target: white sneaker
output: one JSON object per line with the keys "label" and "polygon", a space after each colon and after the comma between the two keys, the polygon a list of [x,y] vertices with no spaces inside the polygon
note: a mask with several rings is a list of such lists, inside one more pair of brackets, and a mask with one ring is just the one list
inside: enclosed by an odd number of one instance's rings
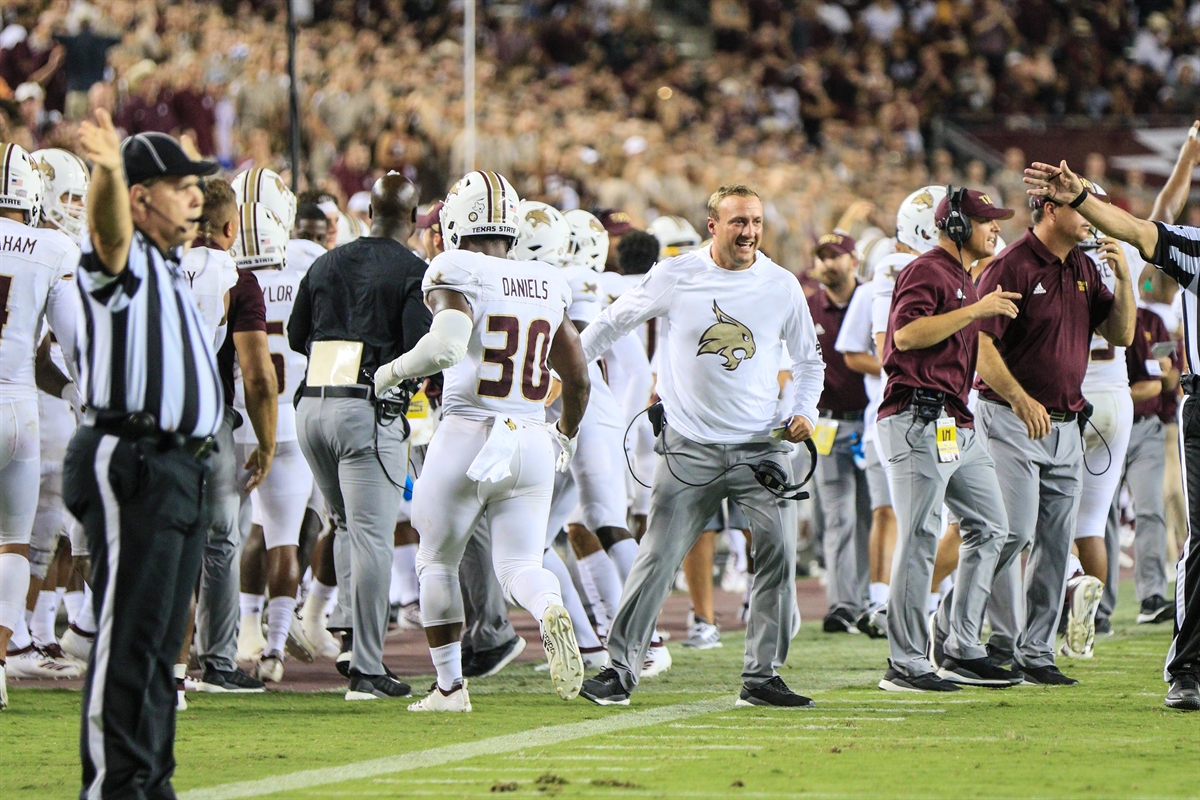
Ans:
{"label": "white sneaker", "polygon": [[312,647],[315,657],[326,659],[336,659],[341,650],[340,643],[325,627],[326,617],[315,610],[306,608],[301,617],[301,627],[305,636]]}
{"label": "white sneaker", "polygon": [[315,648],[303,629],[303,619],[296,613],[292,618],[285,646],[287,653],[305,663],[313,663],[316,655]]}
{"label": "white sneaker", "polygon": [[688,637],[681,644],[685,647],[693,648],[697,650],[704,650],[724,647],[723,646],[719,629],[713,624],[701,618],[693,616],[693,620],[689,626]]}
{"label": "white sneaker", "polygon": [[6,666],[0,663],[0,711],[8,707],[8,697],[6,677]]}
{"label": "white sneaker", "polygon": [[725,591],[732,592],[744,592],[748,584],[748,577],[746,572],[737,570],[734,563],[734,559],[730,558],[726,560],[720,582],[720,588]]}
{"label": "white sneaker", "polygon": [[6,670],[8,678],[27,679],[71,679],[80,677],[81,670],[73,664],[57,661],[38,652],[34,646],[30,645],[18,651],[8,653]]}
{"label": "white sneaker", "polygon": [[543,644],[550,667],[550,675],[557,694],[564,700],[574,699],[578,694],[582,686],[584,671],[584,662],[578,646],[568,611],[562,605],[551,605],[543,615],[541,627]]}
{"label": "white sneaker", "polygon": [[641,678],[653,677],[662,674],[671,668],[673,661],[671,654],[664,643],[652,643],[648,650],[641,674]]}
{"label": "white sneaker", "polygon": [[65,654],[82,663],[86,664],[90,656],[94,640],[95,634],[84,632],[71,623],[61,638],[59,643]]}
{"label": "white sneaker", "polygon": [[1103,592],[1104,585],[1097,577],[1085,575],[1079,575],[1070,579],[1067,586],[1068,616],[1066,639],[1060,651],[1065,656],[1071,658],[1092,658],[1095,635],[1095,617]]}
{"label": "white sneaker", "polygon": [[581,657],[582,655],[585,670],[601,670],[610,665],[610,657],[606,648],[601,647],[600,649],[587,651],[581,649]]}
{"label": "white sneaker", "polygon": [[401,606],[397,616],[397,627],[401,630],[423,630],[423,625],[418,601],[409,604]]}
{"label": "white sneaker", "polygon": [[409,705],[407,710],[415,712],[471,712],[472,708],[467,688],[467,681],[465,678],[461,685],[454,687],[449,694],[443,693],[435,682],[428,695],[424,698]]}
{"label": "white sneaker", "polygon": [[261,629],[261,617],[257,615],[243,615],[240,620],[236,659],[242,662],[253,662],[259,659],[266,647],[266,641]]}
{"label": "white sneaker", "polygon": [[256,677],[265,683],[270,682],[278,683],[282,681],[284,670],[282,653],[265,653],[256,664]]}

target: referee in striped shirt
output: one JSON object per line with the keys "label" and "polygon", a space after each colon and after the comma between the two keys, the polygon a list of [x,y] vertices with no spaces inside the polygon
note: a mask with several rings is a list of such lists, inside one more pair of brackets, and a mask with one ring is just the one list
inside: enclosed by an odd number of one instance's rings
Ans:
{"label": "referee in striped shirt", "polygon": [[1178,563],[1175,604],[1175,635],[1167,655],[1163,678],[1170,684],[1165,703],[1170,708],[1200,712],[1200,346],[1197,315],[1200,286],[1200,228],[1137,219],[1117,206],[1094,199],[1064,160],[1057,166],[1037,162],[1025,171],[1025,182],[1031,186],[1029,193],[1074,208],[1101,232],[1135,246],[1146,260],[1177,281],[1185,291],[1183,316],[1188,373],[1180,380],[1185,394],[1180,431],[1184,489],[1186,497],[1188,536]]}
{"label": "referee in striped shirt", "polygon": [[98,626],[83,693],[81,752],[83,768],[81,798],[122,797],[171,798],[176,695],[172,667],[180,648],[205,542],[202,491],[224,405],[215,356],[180,264],[178,248],[195,237],[203,203],[198,177],[216,172],[216,163],[190,160],[175,140],[163,134],[140,134],[121,142],[107,111],[99,110],[94,121],[81,124],[80,141],[94,167],[87,205],[88,238],[83,242],[78,279],[83,314],[77,338],[80,386],[87,409],[84,422],[71,440],[64,462],[64,501],[82,524],[92,553],[92,582]]}

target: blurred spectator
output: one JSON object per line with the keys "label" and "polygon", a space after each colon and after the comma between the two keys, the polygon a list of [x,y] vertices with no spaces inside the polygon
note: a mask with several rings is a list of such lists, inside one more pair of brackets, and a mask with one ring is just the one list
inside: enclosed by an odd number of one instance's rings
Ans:
{"label": "blurred spectator", "polygon": [[82,117],[87,107],[87,94],[93,85],[104,80],[107,63],[107,52],[121,42],[121,38],[99,34],[92,30],[92,18],[86,15],[80,22],[78,34],[70,35],[58,34],[53,39],[63,46],[64,58],[63,63],[67,86],[65,113],[68,119],[76,120]]}

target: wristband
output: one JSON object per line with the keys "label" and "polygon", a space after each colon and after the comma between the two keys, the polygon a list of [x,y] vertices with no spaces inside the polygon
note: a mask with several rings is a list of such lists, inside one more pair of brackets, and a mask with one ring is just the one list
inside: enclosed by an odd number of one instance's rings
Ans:
{"label": "wristband", "polygon": [[1076,209],[1086,200],[1090,193],[1086,187],[1085,187],[1077,197],[1073,201],[1068,204],[1072,209]]}

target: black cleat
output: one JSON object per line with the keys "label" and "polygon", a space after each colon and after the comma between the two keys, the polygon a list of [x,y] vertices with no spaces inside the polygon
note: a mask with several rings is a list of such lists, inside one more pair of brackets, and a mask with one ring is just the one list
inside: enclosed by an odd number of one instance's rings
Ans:
{"label": "black cleat", "polygon": [[1173,677],[1170,687],[1165,699],[1165,705],[1169,708],[1187,711],[1200,711],[1200,677],[1192,673],[1182,673]]}
{"label": "black cleat", "polygon": [[1020,676],[1025,684],[1055,686],[1062,686],[1077,685],[1079,681],[1064,675],[1054,664],[1043,667],[1032,667],[1018,666],[1013,668],[1014,675]]}
{"label": "black cleat", "polygon": [[470,663],[464,660],[462,665],[463,677],[468,678],[480,678],[493,676],[499,672],[524,651],[527,643],[522,637],[516,636],[511,640],[497,647],[486,650],[472,651]]}
{"label": "black cleat", "polygon": [[770,707],[801,708],[810,708],[815,706],[814,701],[807,697],[799,695],[792,691],[779,676],[775,676],[765,683],[755,687],[743,686],[735,707],[761,706]]}
{"label": "black cleat", "polygon": [[961,687],[955,683],[940,678],[936,673],[932,672],[913,677],[904,675],[889,665],[884,677],[878,684],[879,688],[886,691],[899,692],[950,692],[959,691]]}
{"label": "black cleat", "polygon": [[601,671],[598,675],[583,682],[579,695],[598,705],[629,705],[630,692],[623,687],[619,675],[615,669],[609,667]]}
{"label": "black cleat", "polygon": [[1108,616],[1097,615],[1094,620],[1094,631],[1096,636],[1109,636],[1113,635],[1113,630],[1111,620]]}
{"label": "black cleat", "polygon": [[1170,621],[1174,616],[1174,606],[1161,595],[1153,595],[1141,601],[1139,613],[1136,619],[1137,624],[1155,624]]}
{"label": "black cleat", "polygon": [[239,668],[232,671],[218,670],[210,666],[206,666],[198,686],[199,691],[214,693],[261,693],[265,691],[265,686],[263,682],[247,674]]}
{"label": "black cleat", "polygon": [[989,658],[967,659],[956,659],[952,657],[945,657],[937,674],[940,678],[953,683],[975,686],[997,688],[1005,688],[1021,683],[1023,679],[1012,671],[997,666]]}
{"label": "black cleat", "polygon": [[836,609],[825,616],[823,620],[823,630],[827,633],[853,633],[857,634],[859,632],[856,626],[856,619],[852,613],[843,609]]}
{"label": "black cleat", "polygon": [[344,677],[350,678],[350,664],[352,656],[352,641],[353,634],[351,630],[343,630],[342,637],[341,650],[335,661],[335,666],[338,672]]}
{"label": "black cleat", "polygon": [[349,688],[345,696],[346,701],[363,700],[405,698],[411,696],[411,686],[388,675],[365,675],[356,671],[351,671]]}

